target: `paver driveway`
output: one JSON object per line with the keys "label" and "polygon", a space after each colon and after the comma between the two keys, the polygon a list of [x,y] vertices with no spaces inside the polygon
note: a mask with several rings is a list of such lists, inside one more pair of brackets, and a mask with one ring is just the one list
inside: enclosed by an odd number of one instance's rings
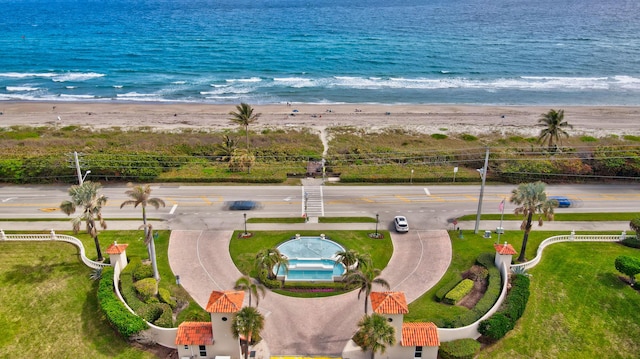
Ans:
{"label": "paver driveway", "polygon": [[[287,297],[270,292],[260,300],[259,310],[266,316],[260,355],[313,355],[342,356],[348,342],[357,328],[357,323],[364,313],[363,298],[357,300],[357,290],[343,295],[324,298],[307,299]],[[173,230],[171,236],[168,255],[171,267],[174,273],[180,276],[181,284],[202,307],[206,306],[211,290],[230,290],[241,274],[232,262],[228,249],[232,231]],[[392,233],[394,252],[388,265],[380,276],[389,282],[393,291],[403,291],[410,303],[438,282],[450,263],[452,252],[449,236],[445,230],[413,231],[400,235]]]}

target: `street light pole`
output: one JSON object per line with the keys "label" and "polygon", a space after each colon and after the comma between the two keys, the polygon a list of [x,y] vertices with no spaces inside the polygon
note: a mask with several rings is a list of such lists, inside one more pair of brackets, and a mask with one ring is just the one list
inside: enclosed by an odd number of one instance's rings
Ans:
{"label": "street light pole", "polygon": [[247,233],[247,222],[246,217],[247,219],[247,214],[245,213],[243,214],[244,218],[244,235],[248,234]]}
{"label": "street light pole", "polygon": [[375,235],[377,239],[378,236],[378,229],[379,215],[380,214],[376,213],[376,224]]}
{"label": "street light pole", "polygon": [[477,169],[480,173],[482,182],[481,183],[481,187],[478,205],[477,215],[474,229],[474,233],[477,234],[479,229],[479,224],[481,215],[484,190],[486,179],[488,164],[489,154],[489,149],[487,146],[486,151],[484,166],[482,169]]}
{"label": "street light pole", "polygon": [[412,185],[412,182],[414,171],[412,168],[411,170],[410,182]]}

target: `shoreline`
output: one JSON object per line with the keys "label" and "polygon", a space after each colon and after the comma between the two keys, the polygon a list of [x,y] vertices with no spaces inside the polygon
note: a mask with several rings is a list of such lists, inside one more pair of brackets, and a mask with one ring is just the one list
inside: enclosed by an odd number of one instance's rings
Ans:
{"label": "shoreline", "polygon": [[[547,106],[517,105],[501,106],[497,105],[403,104],[295,104],[277,104],[253,105],[254,113],[261,113],[258,122],[249,127],[254,129],[273,128],[312,128],[353,127],[373,131],[396,128],[423,133],[434,133],[446,131],[450,133],[492,134],[496,132],[525,135],[538,135],[540,128],[536,125],[540,116],[552,109],[565,109],[565,120],[574,127],[567,131],[572,135],[588,135],[599,137],[610,135],[640,135],[640,106]],[[238,127],[229,121],[229,111],[235,111],[236,105],[217,105],[198,103],[133,103],[8,101],[0,103],[0,127],[23,126],[78,126],[100,129],[116,127],[124,129],[149,128],[167,131],[179,131],[183,129],[218,130]]]}

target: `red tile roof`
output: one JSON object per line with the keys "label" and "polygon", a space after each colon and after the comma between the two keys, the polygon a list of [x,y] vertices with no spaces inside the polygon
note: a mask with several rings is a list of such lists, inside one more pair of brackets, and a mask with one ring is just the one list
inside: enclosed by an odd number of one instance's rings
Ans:
{"label": "red tile roof", "polygon": [[106,253],[109,254],[120,254],[124,252],[128,246],[128,244],[118,244],[115,242],[109,246],[106,250]]}
{"label": "red tile roof", "polygon": [[227,291],[221,292],[217,291],[213,291],[210,296],[208,303],[206,307],[207,312],[212,313],[233,313],[237,312],[241,309],[243,305],[244,295],[244,291]]}
{"label": "red tile roof", "polygon": [[438,346],[440,345],[438,333],[436,325],[430,322],[426,323],[403,323],[402,330],[402,337],[401,346]]}
{"label": "red tile roof", "polygon": [[513,247],[505,242],[504,244],[494,244],[494,247],[497,253],[503,255],[513,255],[517,254],[517,253]]}
{"label": "red tile roof", "polygon": [[408,308],[405,296],[403,292],[372,292],[370,295],[371,300],[372,308],[375,313],[382,314],[404,314],[408,313]]}
{"label": "red tile roof", "polygon": [[209,322],[184,322],[179,325],[177,332],[176,341],[175,340],[176,345],[210,345],[213,343],[212,324]]}

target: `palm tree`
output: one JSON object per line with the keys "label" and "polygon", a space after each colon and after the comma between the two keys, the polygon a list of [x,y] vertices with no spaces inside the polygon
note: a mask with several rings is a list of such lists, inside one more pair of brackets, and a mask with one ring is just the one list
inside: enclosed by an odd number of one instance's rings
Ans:
{"label": "palm tree", "polygon": [[367,254],[362,254],[354,250],[350,249],[349,250],[339,251],[335,253],[337,262],[341,263],[345,266],[347,273],[353,269],[363,269],[367,268],[371,266],[371,257]]}
{"label": "palm tree", "polygon": [[[282,254],[277,248],[271,248],[267,249],[264,249],[258,252],[256,256],[257,264],[258,269],[266,269],[268,274],[268,279],[276,279],[276,274],[283,265],[286,271],[286,266],[289,264],[287,257]],[[274,267],[277,267],[277,269],[274,273]]]}
{"label": "palm tree", "polygon": [[358,330],[355,334],[352,339],[357,345],[361,347],[362,351],[371,351],[371,359],[374,359],[375,353],[379,351],[382,355],[386,350],[387,346],[392,346],[396,343],[394,327],[389,324],[384,316],[378,314],[374,314],[370,316],[366,315],[358,322]]}
{"label": "palm tree", "polygon": [[[152,224],[144,224],[138,228],[143,230],[144,228],[145,236],[144,242],[148,249],[150,248],[151,253],[150,258],[154,275],[155,281],[159,283],[160,277],[157,266],[157,262],[155,252],[154,236]],[[157,289],[157,284],[156,287]]]}
{"label": "palm tree", "polygon": [[552,109],[544,115],[543,113],[538,121],[539,125],[546,127],[541,130],[538,141],[542,143],[547,142],[549,151],[554,151],[556,147],[554,142],[561,142],[560,136],[569,137],[569,134],[562,128],[572,128],[574,127],[564,120],[564,110],[556,111]]}
{"label": "palm tree", "polygon": [[545,191],[545,183],[539,181],[534,183],[524,183],[519,185],[518,188],[513,190],[509,203],[514,203],[519,206],[514,210],[515,214],[523,214],[525,217],[520,227],[524,232],[523,242],[518,260],[520,262],[525,261],[525,254],[528,237],[532,227],[533,214],[539,214],[538,219],[538,225],[542,226],[545,218],[548,220],[553,220],[554,214],[554,208],[558,206],[557,200],[548,200]]}
{"label": "palm tree", "polygon": [[242,104],[236,106],[236,112],[232,111],[228,113],[233,117],[229,119],[231,122],[244,127],[245,132],[246,136],[246,147],[247,151],[250,148],[249,143],[249,137],[248,126],[253,123],[257,122],[261,114],[258,113],[256,114],[253,113],[253,108],[249,105],[245,103],[240,103]]}
{"label": "palm tree", "polygon": [[233,152],[231,157],[229,161],[229,167],[231,171],[238,171],[246,169],[249,174],[251,169],[251,168],[255,162],[255,156],[251,154],[248,150],[244,149],[237,149],[233,151]]}
{"label": "palm tree", "polygon": [[165,202],[159,198],[154,198],[150,197],[152,191],[151,186],[147,184],[143,185],[134,185],[130,182],[127,187],[131,188],[124,193],[132,199],[124,201],[120,206],[121,210],[125,205],[134,205],[134,207],[138,207],[140,205],[142,209],[142,214],[143,224],[140,228],[144,228],[145,238],[145,243],[147,247],[148,254],[154,268],[154,276],[157,282],[160,278],[157,270],[155,249],[155,245],[153,236],[149,236],[149,231],[151,226],[147,226],[146,206],[150,205],[157,209],[165,206]]}
{"label": "palm tree", "polygon": [[251,306],[252,299],[252,295],[256,297],[256,308],[259,304],[259,300],[260,296],[264,297],[266,294],[266,290],[264,286],[259,283],[256,283],[250,276],[244,275],[238,279],[235,283],[234,289],[239,290],[247,291],[249,295],[249,306]]}
{"label": "palm tree", "polygon": [[244,307],[237,312],[232,320],[232,336],[237,339],[240,338],[243,354],[244,352],[244,358],[247,359],[249,352],[249,345],[257,343],[261,340],[260,333],[264,327],[264,317],[255,307]]}
{"label": "palm tree", "polygon": [[94,240],[96,248],[98,261],[102,261],[103,258],[98,237],[98,231],[96,227],[96,219],[102,228],[106,230],[107,226],[101,212],[103,206],[106,205],[107,197],[98,194],[102,187],[99,183],[89,181],[85,181],[80,185],[74,185],[70,187],[68,192],[71,197],[71,201],[62,201],[60,208],[65,214],[70,215],[76,212],[76,208],[82,208],[82,212],[72,220],[73,230],[74,234],[78,232],[83,221],[86,223],[86,231]]}
{"label": "palm tree", "polygon": [[345,282],[349,285],[353,284],[359,286],[358,299],[359,300],[362,293],[365,293],[364,310],[366,315],[368,312],[368,299],[372,290],[373,284],[377,284],[387,289],[391,289],[389,283],[384,279],[379,277],[381,270],[376,268],[371,268],[364,271],[360,270],[350,271],[345,277]]}
{"label": "palm tree", "polygon": [[237,140],[233,139],[227,135],[224,135],[222,143],[215,144],[214,146],[216,155],[221,156],[221,160],[225,162],[229,162],[233,154],[237,147]]}

